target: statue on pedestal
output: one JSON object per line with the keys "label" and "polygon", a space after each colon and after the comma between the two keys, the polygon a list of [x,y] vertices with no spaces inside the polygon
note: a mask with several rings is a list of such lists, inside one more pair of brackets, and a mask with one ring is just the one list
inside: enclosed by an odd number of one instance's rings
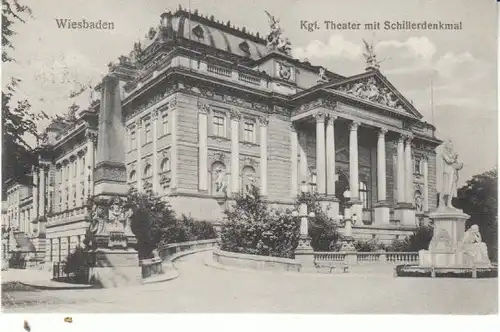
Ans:
{"label": "statue on pedestal", "polygon": [[464,237],[460,245],[461,249],[466,257],[463,258],[471,260],[471,263],[481,263],[490,264],[487,248],[486,244],[482,240],[478,225],[474,224],[465,232]]}
{"label": "statue on pedestal", "polygon": [[458,171],[463,168],[463,163],[458,161],[458,155],[453,148],[453,144],[451,140],[447,140],[443,148],[442,158],[443,164],[443,178],[439,204],[438,208],[443,209],[455,209],[452,205],[452,198],[457,196],[457,185],[459,178]]}

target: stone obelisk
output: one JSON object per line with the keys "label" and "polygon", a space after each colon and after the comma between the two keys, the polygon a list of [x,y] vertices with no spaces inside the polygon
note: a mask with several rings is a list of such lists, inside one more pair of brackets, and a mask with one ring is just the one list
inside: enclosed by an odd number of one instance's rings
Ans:
{"label": "stone obelisk", "polygon": [[98,141],[96,157],[96,164],[94,173],[95,179],[95,185],[94,192],[95,196],[122,196],[126,195],[127,191],[125,159],[125,131],[122,114],[119,80],[115,75],[110,74],[103,79],[98,131]]}
{"label": "stone obelisk", "polygon": [[98,129],[98,141],[96,157],[96,165],[94,173],[95,182],[91,221],[91,226],[97,246],[96,253],[96,264],[93,270],[95,280],[99,282],[103,287],[118,287],[123,285],[141,283],[141,271],[139,267],[137,251],[133,247],[137,241],[134,235],[127,232],[129,222],[125,206],[127,190],[125,159],[125,131],[122,114],[119,78],[113,74],[109,74],[103,79],[101,89],[101,100]]}

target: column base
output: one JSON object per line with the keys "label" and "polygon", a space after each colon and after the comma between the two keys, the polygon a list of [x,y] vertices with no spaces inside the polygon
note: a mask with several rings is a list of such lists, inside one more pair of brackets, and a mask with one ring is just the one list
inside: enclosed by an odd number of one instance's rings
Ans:
{"label": "column base", "polygon": [[328,196],[320,198],[320,204],[322,208],[326,211],[328,217],[332,219],[337,219],[339,215],[339,200],[334,196]]}
{"label": "column base", "polygon": [[384,201],[379,201],[374,205],[375,215],[375,224],[378,225],[386,225],[390,224],[390,210],[388,202]]}
{"label": "column base", "polygon": [[401,225],[412,226],[416,226],[417,224],[415,214],[415,209],[414,209],[412,204],[410,203],[398,203],[396,207],[395,208],[395,216],[397,220],[399,220]]}

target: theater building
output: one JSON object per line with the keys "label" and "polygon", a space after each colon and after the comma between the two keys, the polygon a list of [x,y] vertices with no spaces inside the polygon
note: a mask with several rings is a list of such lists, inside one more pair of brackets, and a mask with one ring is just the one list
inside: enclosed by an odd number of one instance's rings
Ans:
{"label": "theater building", "polygon": [[[191,214],[194,218],[220,222],[227,199],[256,185],[267,200],[275,206],[291,206],[304,184],[319,195],[330,216],[335,219],[341,214],[355,215],[358,221],[353,227],[354,237],[375,238],[388,242],[399,236],[406,236],[436,208],[436,147],[442,142],[435,137],[435,127],[423,121],[421,113],[382,75],[372,50],[368,49],[367,64],[359,74],[347,77],[290,56],[290,45],[278,23],[270,16],[270,32],[265,38],[241,28],[192,12],[181,9],[161,14],[159,25],[151,28],[144,40],[134,45],[130,53],[109,64],[109,71],[120,79],[123,119],[126,129],[126,162],[128,183],[140,190],[150,187],[156,192],[167,197],[177,214]],[[48,127],[39,169],[34,172],[33,209],[30,217],[46,217],[46,261],[64,260],[68,252],[83,240],[89,214],[85,202],[94,189],[93,176],[99,107],[98,92],[88,96],[88,104],[75,109]]]}

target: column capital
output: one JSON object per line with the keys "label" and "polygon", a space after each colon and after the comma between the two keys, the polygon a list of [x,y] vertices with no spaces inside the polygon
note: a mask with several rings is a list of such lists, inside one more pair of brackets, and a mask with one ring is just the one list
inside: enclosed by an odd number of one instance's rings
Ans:
{"label": "column capital", "polygon": [[404,144],[405,140],[405,136],[402,134],[400,134],[397,139],[397,143],[400,144]]}
{"label": "column capital", "polygon": [[290,126],[290,130],[293,132],[297,132],[297,130],[294,123],[292,121],[289,126]]}
{"label": "column capital", "polygon": [[322,122],[324,123],[326,116],[327,115],[323,112],[318,112],[313,115],[316,120],[317,124],[318,122]]}
{"label": "column capital", "polygon": [[231,109],[230,112],[230,116],[231,120],[240,120],[241,118],[241,112],[235,109]]}
{"label": "column capital", "polygon": [[378,130],[378,136],[380,137],[384,137],[388,132],[388,128],[382,127],[381,126]]}
{"label": "column capital", "polygon": [[135,123],[136,128],[139,129],[142,127],[142,119],[137,119]]}
{"label": "column capital", "polygon": [[158,117],[158,109],[154,109],[151,113],[151,119],[152,121],[156,121]]}
{"label": "column capital", "polygon": [[269,123],[269,117],[267,116],[260,116],[259,118],[259,122],[260,126],[267,126]]}
{"label": "column capital", "polygon": [[208,114],[208,113],[210,109],[209,105],[206,104],[199,101],[198,102],[198,110],[200,114]]}
{"label": "column capital", "polygon": [[329,125],[333,125],[336,119],[338,118],[337,115],[332,114],[328,114],[328,120],[327,124]]}
{"label": "column capital", "polygon": [[360,125],[360,122],[358,121],[352,121],[349,126],[350,130],[353,131],[357,131]]}
{"label": "column capital", "polygon": [[410,145],[412,142],[413,138],[414,137],[408,134],[405,135],[403,135],[404,140],[405,140],[407,145]]}

